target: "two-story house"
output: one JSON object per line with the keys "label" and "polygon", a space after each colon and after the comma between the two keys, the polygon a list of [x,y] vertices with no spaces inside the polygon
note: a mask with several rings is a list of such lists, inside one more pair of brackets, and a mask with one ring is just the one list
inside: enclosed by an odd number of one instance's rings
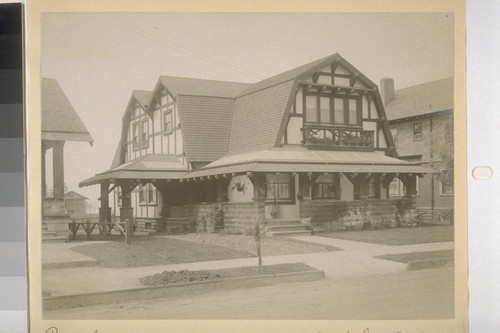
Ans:
{"label": "two-story house", "polygon": [[407,201],[414,203],[417,179],[429,171],[417,162],[409,162],[398,159],[381,97],[376,85],[357,69],[339,55],[335,54],[253,84],[161,76],[152,92],[134,91],[122,120],[122,134],[112,166],[109,170],[81,182],[80,186],[101,184],[101,220],[111,220],[109,193],[115,192],[121,219],[134,218],[148,227],[161,229],[182,221],[189,223],[198,219],[216,203],[224,207],[226,229],[239,232],[252,227],[256,220],[283,221],[293,230],[299,229],[292,222],[307,218],[314,220],[334,219],[340,210],[359,210],[369,205],[376,211],[392,216],[392,209],[400,206],[400,198],[394,199],[389,196],[389,185],[395,177],[405,183]]}
{"label": "two-story house", "polygon": [[[434,217],[434,221],[442,219],[452,222],[453,216],[453,202],[454,196],[453,173],[453,77],[442,79],[398,90],[394,90],[394,79],[381,79],[380,88],[396,149],[400,158],[410,161],[420,161],[424,165],[432,168],[436,172],[418,181],[416,203],[418,209],[424,211],[427,219]],[[390,196],[396,197],[404,195],[404,186],[398,180],[394,180],[390,187]]]}

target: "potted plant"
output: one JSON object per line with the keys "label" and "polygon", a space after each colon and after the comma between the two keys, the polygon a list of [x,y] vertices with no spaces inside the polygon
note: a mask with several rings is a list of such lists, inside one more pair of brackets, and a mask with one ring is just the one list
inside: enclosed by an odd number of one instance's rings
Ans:
{"label": "potted plant", "polygon": [[245,181],[237,181],[233,183],[232,190],[236,189],[239,192],[243,192],[244,195],[247,187],[247,185]]}

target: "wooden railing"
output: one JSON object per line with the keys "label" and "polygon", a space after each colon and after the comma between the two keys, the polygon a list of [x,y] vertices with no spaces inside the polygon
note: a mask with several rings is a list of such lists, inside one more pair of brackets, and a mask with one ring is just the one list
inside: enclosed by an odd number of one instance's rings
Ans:
{"label": "wooden railing", "polygon": [[312,126],[307,126],[301,129],[303,133],[303,139],[302,143],[306,146],[339,146],[362,147],[366,147],[370,148],[374,147],[375,140],[374,139],[374,131],[370,131],[357,129],[335,128],[328,128]]}

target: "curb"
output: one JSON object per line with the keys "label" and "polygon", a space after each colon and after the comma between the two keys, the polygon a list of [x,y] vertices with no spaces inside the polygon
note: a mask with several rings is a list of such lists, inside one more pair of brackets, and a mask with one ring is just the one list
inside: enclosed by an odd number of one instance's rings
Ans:
{"label": "curb", "polygon": [[441,258],[430,259],[420,260],[415,260],[408,262],[407,269],[408,270],[419,270],[436,268],[445,266],[449,265],[453,265],[454,261],[454,257],[445,257]]}
{"label": "curb", "polygon": [[58,262],[42,263],[42,269],[44,270],[57,269],[72,268],[83,267],[98,266],[99,264],[97,260],[76,260],[78,261]]}
{"label": "curb", "polygon": [[147,300],[157,298],[167,298],[180,296],[205,294],[217,290],[228,290],[246,288],[267,286],[279,283],[288,282],[298,282],[319,280],[325,277],[324,271],[315,270],[309,271],[285,273],[257,276],[239,277],[225,279],[174,284],[154,287],[147,287],[92,293],[47,297],[43,298],[43,311],[49,311],[54,310],[89,306],[120,301],[141,300]]}

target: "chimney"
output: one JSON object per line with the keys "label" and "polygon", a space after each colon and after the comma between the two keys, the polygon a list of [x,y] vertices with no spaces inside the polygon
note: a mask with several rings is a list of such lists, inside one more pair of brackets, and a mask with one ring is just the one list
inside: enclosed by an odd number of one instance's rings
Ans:
{"label": "chimney", "polygon": [[382,100],[384,105],[386,105],[395,98],[394,81],[394,79],[390,78],[382,78],[380,82],[380,92]]}

